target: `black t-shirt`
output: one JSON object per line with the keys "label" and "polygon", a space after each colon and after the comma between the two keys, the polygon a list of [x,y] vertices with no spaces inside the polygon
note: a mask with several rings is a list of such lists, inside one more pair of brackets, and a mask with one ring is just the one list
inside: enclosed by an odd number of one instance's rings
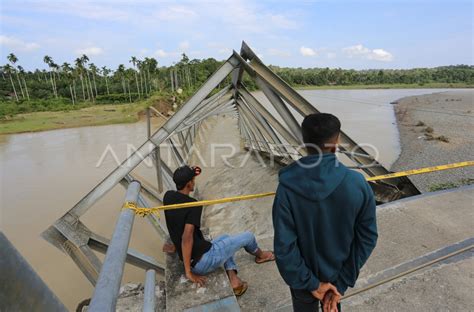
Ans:
{"label": "black t-shirt", "polygon": [[[193,245],[191,259],[197,260],[211,248],[211,243],[205,240],[200,229],[200,225],[202,210],[202,206],[198,207],[194,207],[179,209],[165,210],[166,223],[170,237],[175,246],[181,260],[183,260],[181,247],[182,241],[182,237],[184,230],[185,224],[191,224],[195,226],[193,237]],[[196,199],[176,191],[167,191],[164,196],[162,204],[167,205],[198,201]]]}

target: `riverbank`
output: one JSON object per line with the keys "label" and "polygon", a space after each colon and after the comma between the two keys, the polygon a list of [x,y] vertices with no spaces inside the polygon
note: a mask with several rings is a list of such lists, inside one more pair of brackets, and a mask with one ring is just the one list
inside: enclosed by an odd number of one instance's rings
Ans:
{"label": "riverbank", "polygon": [[[154,95],[147,99],[139,102],[118,104],[95,105],[76,110],[36,112],[15,115],[7,120],[0,120],[0,135],[7,134],[42,131],[60,129],[113,124],[130,123],[138,121],[143,114],[146,107],[152,105],[165,114],[171,109],[170,93],[165,95]],[[420,88],[420,84],[378,84],[376,85],[360,85],[338,86],[304,86],[294,87],[298,90],[340,90],[393,89],[403,89]],[[422,86],[422,88],[472,88],[473,85],[461,83],[450,84],[444,83],[430,83]],[[180,100],[184,100],[186,96],[182,95]]]}
{"label": "riverbank", "polygon": [[171,106],[168,102],[166,97],[159,95],[154,95],[149,98],[144,100],[132,103],[99,105],[91,106],[77,110],[37,112],[21,114],[16,115],[9,119],[0,121],[0,134],[8,134],[40,131],[91,126],[137,122],[141,118],[146,107],[153,106],[165,114],[170,110]]}
{"label": "riverbank", "polygon": [[313,86],[292,86],[298,90],[316,90],[347,89],[351,90],[356,89],[411,89],[430,88],[428,89],[437,88],[451,88],[455,89],[460,88],[474,88],[474,84],[460,83],[432,83],[420,84],[416,83],[414,84],[375,84],[361,85],[359,84],[355,85],[351,85]]}
{"label": "riverbank", "polygon": [[[426,167],[471,160],[474,153],[474,139],[471,135],[474,131],[474,90],[452,91],[404,98],[396,101],[395,110],[400,136],[401,154],[391,169],[395,171]],[[474,183],[474,167],[456,169],[412,176],[410,178],[417,187],[423,192],[455,187],[462,185]]]}

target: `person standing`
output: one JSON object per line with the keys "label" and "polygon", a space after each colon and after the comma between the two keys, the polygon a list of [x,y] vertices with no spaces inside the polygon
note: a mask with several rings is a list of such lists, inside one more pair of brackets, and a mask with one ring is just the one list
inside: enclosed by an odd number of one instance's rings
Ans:
{"label": "person standing", "polygon": [[318,311],[319,304],[324,311],[341,311],[339,300],[348,287],[353,287],[361,269],[375,247],[378,235],[376,221],[376,205],[372,189],[361,173],[349,169],[338,161],[335,154],[340,135],[341,123],[336,116],[325,113],[310,114],[303,120],[302,127],[303,140],[309,155],[280,170],[279,175],[279,183],[273,205],[272,215],[275,234],[274,241],[274,250],[278,269],[283,279],[290,287],[294,311],[302,312],[309,311]]}

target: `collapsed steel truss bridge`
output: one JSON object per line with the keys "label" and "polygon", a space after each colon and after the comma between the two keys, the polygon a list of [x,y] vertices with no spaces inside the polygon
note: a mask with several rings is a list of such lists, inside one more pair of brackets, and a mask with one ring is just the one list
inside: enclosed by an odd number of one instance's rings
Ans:
{"label": "collapsed steel truss bridge", "polygon": [[[224,113],[236,116],[245,148],[274,157],[283,163],[293,162],[305,154],[304,149],[298,148],[303,144],[299,120],[309,114],[318,112],[316,108],[267,67],[243,41],[240,53],[234,52],[223,64],[182,107],[152,134],[149,127],[148,139],[134,153],[115,169],[42,234],[43,238],[62,251],[69,255],[90,282],[94,285],[98,283],[99,277],[108,273],[99,273],[108,266],[109,271],[120,276],[113,278],[120,287],[121,272],[110,271],[111,264],[105,262],[115,262],[116,268],[123,271],[125,261],[146,270],[154,270],[162,273],[166,267],[151,257],[128,248],[134,215],[130,210],[122,212],[118,224],[122,222],[120,227],[117,224],[112,241],[94,233],[80,219],[94,204],[115,186],[121,184],[128,189],[127,197],[131,197],[141,207],[149,207],[146,195],[161,203],[164,189],[175,189],[172,179],[172,168],[161,159],[160,145],[169,145],[177,167],[186,162],[192,151],[194,140],[202,121],[211,116]],[[353,166],[369,176],[391,173],[345,133],[341,134],[341,156],[353,163]],[[386,202],[420,193],[407,177],[383,180],[371,184],[379,202]],[[152,157],[156,169],[158,192],[152,188],[142,185],[137,187],[136,179],[132,171],[145,157]],[[257,100],[241,81],[245,71],[253,80],[268,99],[271,107]],[[167,236],[165,227],[154,214],[147,217],[157,232],[164,240]],[[121,255],[115,259],[106,258],[103,265],[93,250],[108,254],[109,252],[118,252]],[[117,300],[102,294],[102,303],[109,298],[114,305]],[[231,81],[227,86],[218,89],[225,81]],[[100,307],[94,298],[91,307]]]}

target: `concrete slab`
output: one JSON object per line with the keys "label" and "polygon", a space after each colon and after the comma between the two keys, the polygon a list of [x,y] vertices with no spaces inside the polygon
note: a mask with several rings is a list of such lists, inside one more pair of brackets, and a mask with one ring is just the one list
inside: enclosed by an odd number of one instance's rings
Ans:
{"label": "concrete slab", "polygon": [[[207,276],[207,280],[204,287],[198,287],[186,278],[183,265],[177,254],[166,256],[165,282],[166,286],[166,311],[176,312],[188,309],[191,311],[200,311],[204,305],[227,298],[226,305],[232,307],[231,302],[234,302],[233,309],[227,311],[238,311],[238,305],[227,277],[223,268],[215,271]],[[216,311],[211,309],[206,311]]]}
{"label": "concrete slab", "polygon": [[462,260],[450,261],[410,275],[404,278],[373,289],[358,296],[351,298],[349,302],[343,302],[343,308],[352,311],[425,311],[473,311],[474,307],[474,296],[471,295],[474,288],[474,259],[472,251],[467,259],[457,258]]}
{"label": "concrete slab", "polygon": [[[380,206],[377,212],[379,231],[379,239],[378,244],[372,256],[362,271],[356,287],[366,286],[367,282],[378,276],[382,272],[393,268],[446,246],[474,237],[473,218],[474,207],[473,203],[474,187],[464,187],[456,190],[444,191],[422,195]],[[254,265],[252,258],[242,253],[238,253],[237,262],[241,267],[240,276],[249,282],[249,291],[238,300],[243,311],[291,311],[291,298],[287,287],[281,278],[275,265],[270,263],[263,266]],[[428,292],[434,285],[418,283],[411,291],[420,291],[412,296],[418,296],[422,293]],[[428,300],[421,298],[417,300],[424,303],[428,311],[437,308]],[[271,247],[273,239],[269,238],[262,241],[262,246],[266,248]],[[402,305],[398,305],[394,302],[389,310],[396,311],[404,310]],[[358,294],[353,300],[343,303],[343,308],[350,308],[352,312],[352,305]],[[472,275],[472,270],[465,270],[464,274],[468,277]],[[465,284],[472,283],[472,279],[464,279]],[[439,276],[448,274],[440,271]],[[454,284],[457,275],[451,279]],[[413,261],[414,266],[420,261]],[[467,266],[460,264],[460,269]],[[378,310],[376,305],[373,311]],[[470,284],[472,290],[474,285]]]}
{"label": "concrete slab", "polygon": [[[244,281],[248,281],[249,287],[246,293],[237,299],[242,311],[274,311],[277,307],[288,304],[289,300],[291,299],[289,289],[281,277],[276,266],[275,262],[269,262],[262,264],[255,264],[254,257],[248,254],[244,251],[239,251],[236,256],[236,262],[239,267],[239,275]],[[261,240],[257,240],[259,245],[262,249],[273,250],[273,237]]]}
{"label": "concrete slab", "polygon": [[[116,312],[142,312],[144,303],[144,289],[142,284],[127,284],[121,287],[120,294],[117,301]],[[156,304],[155,308],[155,312],[166,312],[164,289],[165,289],[163,280],[156,284],[155,293],[155,300]]]}
{"label": "concrete slab", "polygon": [[377,219],[379,231],[379,238],[376,248],[361,272],[358,283],[362,282],[366,278],[375,273],[444,247],[474,236],[474,186],[467,186],[457,189],[425,194],[405,199],[380,206],[377,211]]}
{"label": "concrete slab", "polygon": [[[398,201],[378,207],[379,240],[376,249],[361,273],[357,288],[379,273],[452,244],[474,237],[474,186],[453,190],[427,194]],[[201,194],[206,198],[216,198],[226,196],[273,190],[277,183],[278,166],[263,168],[259,165],[259,160],[253,157],[247,158],[245,154],[239,152],[227,158],[225,164],[220,157],[229,153],[228,149],[213,154],[215,161],[212,165],[212,157],[207,145],[198,143],[202,158],[210,167],[206,167],[198,182]],[[262,200],[205,207],[203,223],[210,228],[211,234],[235,233],[247,230],[254,232],[263,248],[272,248],[273,230],[271,220],[271,212],[272,198]],[[242,252],[237,255],[236,261],[240,268],[239,275],[249,283],[249,291],[238,299],[242,311],[291,311],[291,300],[288,288],[280,276],[274,262],[256,266],[252,257]],[[214,143],[226,143],[235,147],[239,151],[239,143],[234,137],[224,136],[232,127],[237,132],[236,124],[232,119],[219,117],[208,121],[204,130],[206,137],[212,137]],[[428,310],[436,309],[429,301],[422,299]],[[395,305],[390,310],[403,310],[401,305]],[[260,178],[248,181],[248,177],[256,175]],[[240,166],[243,159],[249,160],[244,166]],[[351,305],[343,302],[343,308]],[[433,287],[427,283],[425,287]]]}

